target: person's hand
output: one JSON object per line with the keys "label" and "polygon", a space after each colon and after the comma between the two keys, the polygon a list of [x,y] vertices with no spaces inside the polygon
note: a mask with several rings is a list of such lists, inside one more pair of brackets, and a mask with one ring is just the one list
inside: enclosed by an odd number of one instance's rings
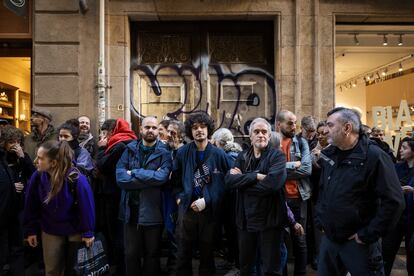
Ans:
{"label": "person's hand", "polygon": [[126,173],[130,176],[132,175],[132,172],[129,170],[128,169]]}
{"label": "person's hand", "polygon": [[241,170],[239,168],[235,167],[235,168],[230,169],[230,174],[233,175],[242,174]]}
{"label": "person's hand", "polygon": [[180,204],[181,200],[180,198],[177,198],[176,202],[178,206]]}
{"label": "person's hand", "polygon": [[295,169],[299,168],[301,165],[301,161],[297,161],[293,163],[295,164],[294,165]]}
{"label": "person's hand", "polygon": [[103,147],[107,146],[108,140],[106,136],[104,136],[98,141],[97,145],[98,143],[98,147]]}
{"label": "person's hand", "polygon": [[22,148],[20,144],[17,144],[13,146],[13,148],[12,146],[10,150],[16,154],[19,158],[23,158],[24,157],[24,153]]}
{"label": "person's hand", "polygon": [[204,198],[201,198],[196,200],[191,204],[191,208],[196,212],[200,212],[205,209],[206,206]]}
{"label": "person's hand", "polygon": [[293,227],[294,230],[296,235],[299,236],[301,236],[305,234],[304,230],[302,225],[298,223],[295,223],[295,225]]}
{"label": "person's hand", "polygon": [[314,148],[312,151],[312,154],[316,157],[314,158],[319,159],[321,151],[320,149]]}
{"label": "person's hand", "polygon": [[22,192],[24,188],[24,184],[21,182],[16,182],[18,183],[14,183],[15,187],[17,193],[21,193]]}
{"label": "person's hand", "polygon": [[35,235],[31,235],[27,237],[27,241],[29,245],[30,246],[34,248],[35,247],[38,245],[37,238],[37,236]]}
{"label": "person's hand", "polygon": [[89,238],[82,238],[82,243],[83,241],[88,249],[93,243],[95,238],[93,237]]}
{"label": "person's hand", "polygon": [[266,176],[266,175],[259,173],[257,173],[257,175],[256,179],[259,181],[263,180]]}
{"label": "person's hand", "polygon": [[408,185],[404,185],[406,186],[402,186],[402,191],[405,193],[414,193],[414,188]]}
{"label": "person's hand", "polygon": [[349,237],[348,240],[356,239],[354,240],[359,244],[366,244],[360,240],[357,233],[355,233],[355,234]]}

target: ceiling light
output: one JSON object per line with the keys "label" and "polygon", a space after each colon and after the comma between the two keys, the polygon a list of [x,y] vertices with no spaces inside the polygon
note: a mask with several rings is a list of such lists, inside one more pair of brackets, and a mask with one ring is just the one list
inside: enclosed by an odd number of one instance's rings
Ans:
{"label": "ceiling light", "polygon": [[367,81],[368,79],[368,81],[372,78],[368,75],[366,78]]}
{"label": "ceiling light", "polygon": [[357,85],[357,81],[355,79],[355,81],[352,85],[352,87],[356,87]]}
{"label": "ceiling light", "polygon": [[383,37],[383,44],[381,45],[386,46],[388,45],[388,42],[386,34],[384,34]]}
{"label": "ceiling light", "polygon": [[356,32],[354,35],[354,41],[355,45],[359,46],[360,45],[359,41],[357,37],[357,36]]}
{"label": "ceiling light", "polygon": [[401,62],[399,65],[399,69],[398,70],[399,72],[403,71],[403,68]]}
{"label": "ceiling light", "polygon": [[398,46],[403,46],[403,43],[402,34],[399,35]]}
{"label": "ceiling light", "polygon": [[382,76],[386,76],[387,72],[387,69],[384,69],[381,74]]}

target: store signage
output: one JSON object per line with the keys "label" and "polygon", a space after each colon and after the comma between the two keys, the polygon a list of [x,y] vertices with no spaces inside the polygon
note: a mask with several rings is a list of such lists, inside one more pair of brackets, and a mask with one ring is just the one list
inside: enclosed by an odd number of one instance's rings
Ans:
{"label": "store signage", "polygon": [[408,136],[413,130],[413,123],[411,117],[411,111],[406,100],[401,100],[398,110],[396,120],[394,120],[393,115],[393,108],[390,106],[372,106],[373,125],[383,130],[385,134],[384,141],[388,143],[393,150],[395,156],[397,155],[400,143],[402,139]]}

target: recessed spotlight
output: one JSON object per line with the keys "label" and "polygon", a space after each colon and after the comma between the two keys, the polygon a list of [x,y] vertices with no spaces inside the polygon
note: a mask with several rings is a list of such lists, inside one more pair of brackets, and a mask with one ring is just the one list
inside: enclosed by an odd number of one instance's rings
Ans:
{"label": "recessed spotlight", "polygon": [[388,40],[386,34],[384,34],[383,37],[383,41],[382,45],[385,46],[389,45],[388,44]]}
{"label": "recessed spotlight", "polygon": [[399,35],[398,46],[403,46],[403,43],[402,34]]}
{"label": "recessed spotlight", "polygon": [[357,37],[357,36],[356,32],[354,35],[354,41],[355,45],[359,46],[360,45],[359,41]]}

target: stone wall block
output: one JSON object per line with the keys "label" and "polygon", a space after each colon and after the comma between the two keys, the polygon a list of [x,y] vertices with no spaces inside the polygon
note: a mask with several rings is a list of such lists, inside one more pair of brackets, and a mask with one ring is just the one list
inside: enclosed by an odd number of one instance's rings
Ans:
{"label": "stone wall block", "polygon": [[34,92],[35,100],[35,104],[78,104],[79,100],[78,86],[79,78],[78,76],[44,76],[40,75],[33,77],[36,84]]}
{"label": "stone wall block", "polygon": [[35,63],[35,73],[78,73],[78,45],[35,45],[34,49]]}

